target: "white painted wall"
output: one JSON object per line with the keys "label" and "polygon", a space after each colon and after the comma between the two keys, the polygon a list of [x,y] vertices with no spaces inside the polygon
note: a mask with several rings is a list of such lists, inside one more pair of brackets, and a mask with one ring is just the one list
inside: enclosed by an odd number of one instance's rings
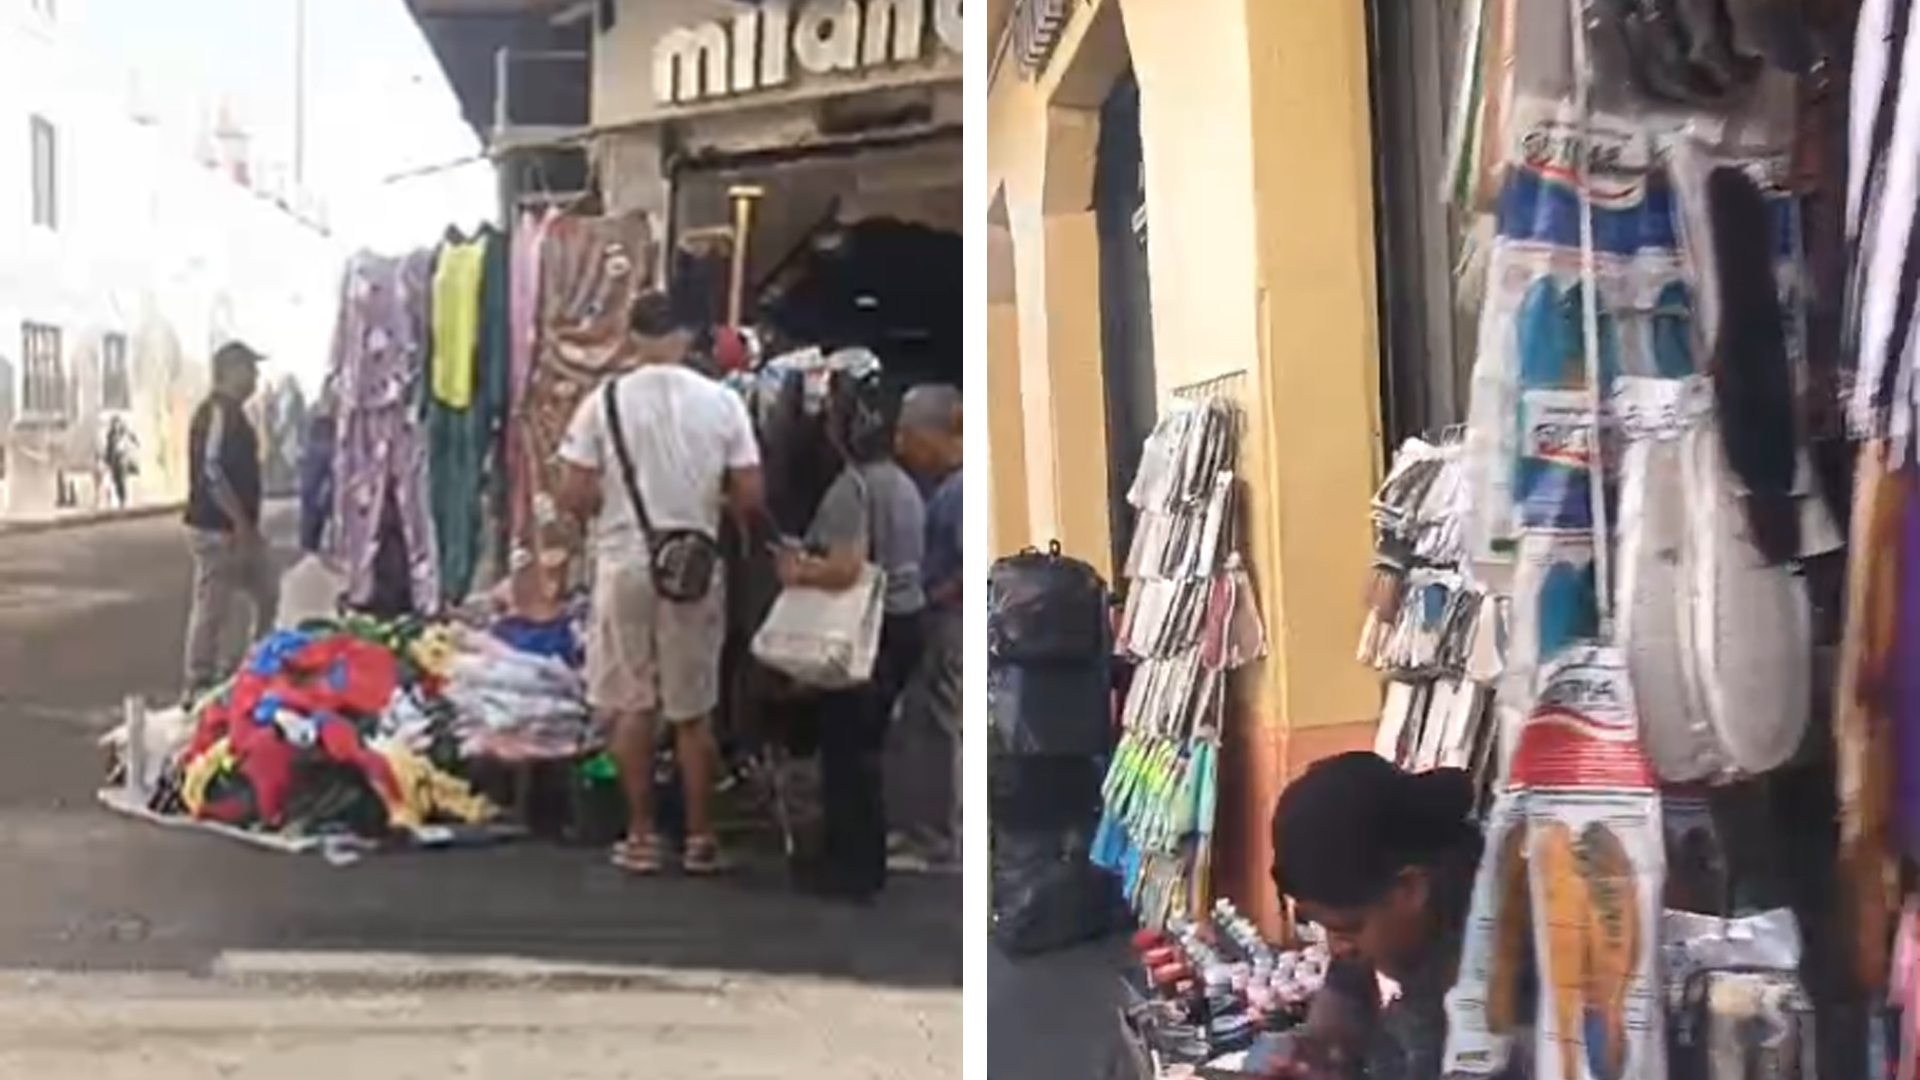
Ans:
{"label": "white painted wall", "polygon": [[[9,458],[1,513],[37,513],[52,506],[55,470],[88,468],[101,431],[100,343],[110,332],[127,335],[134,401],[129,416],[142,442],[142,471],[135,497],[171,499],[182,493],[186,417],[205,388],[209,353],[230,337],[243,337],[270,355],[269,378],[291,375],[312,392],[324,374],[339,270],[345,254],[339,241],[201,160],[211,104],[142,102],[131,73],[110,68],[77,32],[80,0],[59,0],[57,21],[45,19],[34,0],[0,0],[0,362],[0,395],[20,401],[22,321],[60,326],[69,377],[78,383],[78,410],[59,424],[0,422]],[[51,231],[31,224],[31,116],[46,116],[58,130],[59,228]]]}

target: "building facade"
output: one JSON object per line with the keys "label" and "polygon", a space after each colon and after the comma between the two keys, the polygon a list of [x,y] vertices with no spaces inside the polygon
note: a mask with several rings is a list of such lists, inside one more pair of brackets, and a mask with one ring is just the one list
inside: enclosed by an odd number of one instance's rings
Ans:
{"label": "building facade", "polygon": [[5,459],[3,514],[32,515],[95,498],[94,469],[108,416],[128,421],[141,445],[132,499],[163,503],[183,496],[186,420],[208,384],[208,358],[219,343],[242,336],[270,354],[269,382],[298,381],[311,393],[323,369],[342,254],[314,201],[284,184],[262,181],[279,171],[255,159],[239,117],[210,103],[163,101],[143,92],[137,73],[112,68],[76,28],[79,0],[0,0],[0,443]]}
{"label": "building facade", "polygon": [[1271,655],[1248,677],[1223,757],[1217,874],[1222,890],[1271,923],[1279,914],[1268,878],[1267,814],[1286,778],[1325,754],[1370,745],[1381,699],[1374,675],[1353,659],[1372,550],[1368,506],[1383,455],[1381,354],[1374,193],[1374,133],[1367,7],[1342,0],[1014,0],[990,5],[988,155],[991,178],[988,342],[992,531],[996,554],[1055,539],[1111,576],[1129,519],[1120,499],[1161,405],[1179,393],[1227,393],[1244,411],[1245,538],[1271,640]]}
{"label": "building facade", "polygon": [[[500,165],[507,211],[558,204],[647,217],[660,244],[660,273],[711,323],[732,320],[725,292],[745,293],[740,317],[752,321],[758,300],[778,291],[781,275],[865,224],[884,221],[931,235],[902,250],[941,251],[940,237],[951,239],[953,316],[934,335],[952,339],[950,367],[958,374],[963,49],[959,0],[773,0],[747,5],[721,0],[526,0],[505,4],[458,0],[410,0],[454,87]],[[737,234],[746,248],[739,289],[731,289],[727,265]],[[736,194],[752,191],[748,227],[738,229]]]}

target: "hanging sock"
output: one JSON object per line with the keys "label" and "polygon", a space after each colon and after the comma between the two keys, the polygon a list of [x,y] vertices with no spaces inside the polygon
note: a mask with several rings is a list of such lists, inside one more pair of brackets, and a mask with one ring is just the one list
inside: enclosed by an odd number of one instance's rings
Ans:
{"label": "hanging sock", "polygon": [[1542,663],[1551,660],[1576,642],[1594,640],[1599,633],[1595,570],[1592,563],[1578,565],[1568,562],[1555,562],[1548,570],[1540,586],[1538,621],[1538,660]]}
{"label": "hanging sock", "polygon": [[1651,327],[1653,374],[1665,378],[1679,378],[1694,374],[1695,370],[1692,345],[1693,317],[1692,293],[1684,283],[1676,281],[1664,286],[1658,297]]}

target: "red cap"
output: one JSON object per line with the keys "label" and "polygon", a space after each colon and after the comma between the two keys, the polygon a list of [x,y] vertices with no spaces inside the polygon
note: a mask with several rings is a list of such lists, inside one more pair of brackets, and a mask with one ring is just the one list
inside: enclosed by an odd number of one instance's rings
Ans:
{"label": "red cap", "polygon": [[745,370],[749,364],[749,352],[745,339],[738,329],[731,327],[720,327],[715,332],[713,353],[715,362],[721,371],[729,373]]}

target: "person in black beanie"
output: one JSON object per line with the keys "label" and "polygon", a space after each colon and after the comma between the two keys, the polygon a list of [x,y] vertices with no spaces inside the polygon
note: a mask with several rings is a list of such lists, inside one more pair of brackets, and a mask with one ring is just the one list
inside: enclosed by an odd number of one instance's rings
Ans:
{"label": "person in black beanie", "polygon": [[[1439,1080],[1446,1028],[1444,998],[1455,979],[1472,884],[1483,847],[1481,831],[1471,817],[1475,795],[1468,772],[1449,769],[1410,774],[1377,755],[1357,751],[1318,761],[1281,793],[1272,818],[1273,880],[1281,895],[1292,900],[1299,918],[1325,929],[1334,960],[1328,981],[1280,1074],[1308,1080]],[[1376,973],[1399,983],[1399,997],[1382,1009]]]}

